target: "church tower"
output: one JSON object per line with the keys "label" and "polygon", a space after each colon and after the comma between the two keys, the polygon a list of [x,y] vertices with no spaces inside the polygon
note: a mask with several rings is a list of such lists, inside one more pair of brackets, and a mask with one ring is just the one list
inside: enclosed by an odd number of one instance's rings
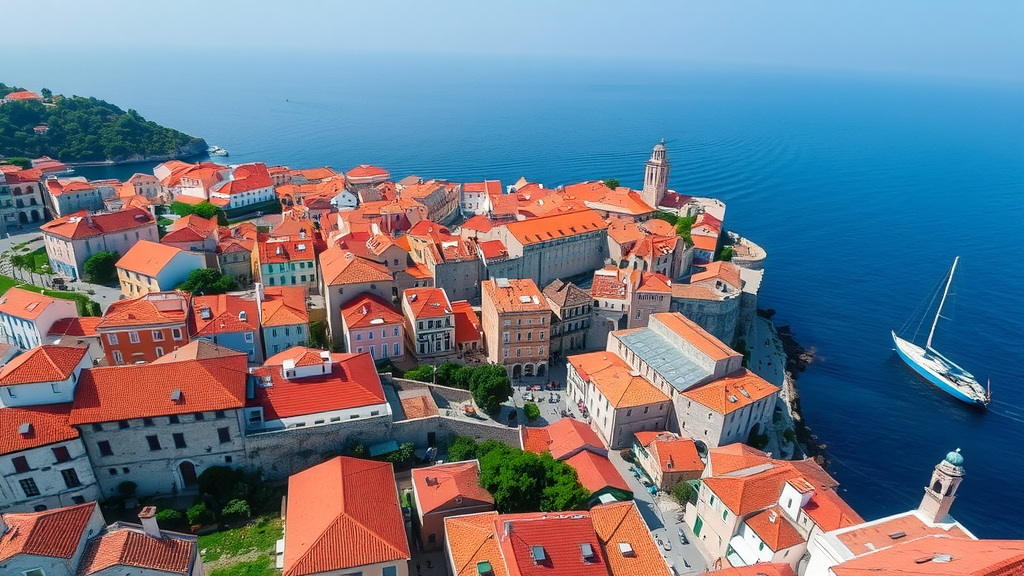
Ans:
{"label": "church tower", "polygon": [[964,460],[958,447],[956,451],[948,453],[944,460],[935,466],[931,479],[930,485],[925,488],[925,494],[918,511],[925,521],[935,523],[943,521],[949,513],[950,508],[955,498],[956,491],[963,478],[964,470],[962,465]]}
{"label": "church tower", "polygon": [[665,145],[663,140],[654,147],[652,156],[646,165],[643,189],[641,195],[644,201],[655,208],[660,204],[667,192],[670,164],[667,158]]}

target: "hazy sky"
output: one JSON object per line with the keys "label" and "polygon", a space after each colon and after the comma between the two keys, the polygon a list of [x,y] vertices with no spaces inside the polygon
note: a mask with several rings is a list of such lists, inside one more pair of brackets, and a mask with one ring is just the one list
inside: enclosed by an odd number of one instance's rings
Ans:
{"label": "hazy sky", "polygon": [[101,0],[79,1],[49,0],[43,4],[26,1],[8,2],[2,16],[9,22],[31,22],[32,34],[0,34],[0,49],[7,59],[18,54],[30,59],[35,47],[140,50],[169,48],[311,50],[329,54],[363,52],[384,53],[457,54],[555,58],[636,59],[962,76],[1024,81],[1024,3],[1020,0],[845,0],[653,1],[634,0],[534,1],[499,2],[488,0],[434,2],[421,0],[352,2],[179,0],[174,2]]}

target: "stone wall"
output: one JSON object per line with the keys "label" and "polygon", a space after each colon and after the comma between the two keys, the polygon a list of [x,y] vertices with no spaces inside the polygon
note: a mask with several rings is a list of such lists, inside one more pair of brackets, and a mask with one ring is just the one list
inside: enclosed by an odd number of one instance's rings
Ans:
{"label": "stone wall", "polygon": [[672,297],[670,311],[679,312],[717,338],[731,347],[736,345],[737,326],[739,321],[741,300],[738,295],[717,300]]}

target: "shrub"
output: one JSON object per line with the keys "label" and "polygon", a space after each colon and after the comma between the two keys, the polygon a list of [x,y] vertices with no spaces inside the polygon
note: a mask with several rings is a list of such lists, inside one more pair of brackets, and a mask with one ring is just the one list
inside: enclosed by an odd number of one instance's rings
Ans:
{"label": "shrub", "polygon": [[118,491],[125,499],[133,498],[136,492],[137,487],[136,483],[129,481],[123,481],[118,486]]}
{"label": "shrub", "polygon": [[477,456],[477,443],[473,438],[466,436],[457,436],[450,443],[447,450],[447,461],[454,462],[475,459]]}
{"label": "shrub", "polygon": [[84,272],[91,282],[99,284],[106,284],[112,282],[116,277],[116,263],[120,257],[118,253],[113,251],[102,251],[96,253],[84,262],[83,267]]}
{"label": "shrub", "polygon": [[210,524],[215,521],[215,517],[212,511],[210,511],[204,503],[198,503],[188,508],[186,514],[189,524],[193,526]]}
{"label": "shrub", "polygon": [[209,495],[219,502],[226,502],[236,497],[236,486],[244,481],[244,474],[241,470],[223,466],[212,466],[203,471],[197,478],[197,485],[200,493]]}
{"label": "shrub", "polygon": [[795,431],[791,428],[787,428],[783,433],[783,437],[787,443],[792,444],[796,442],[796,436]]}
{"label": "shrub", "polygon": [[185,518],[181,511],[173,509],[165,509],[157,512],[155,518],[159,525],[165,528],[173,528],[183,526]]}
{"label": "shrub", "polygon": [[231,518],[239,518],[252,516],[249,504],[246,500],[240,499],[235,499],[230,501],[229,501],[221,511],[222,517],[226,519]]}
{"label": "shrub", "polygon": [[682,481],[675,485],[672,490],[672,496],[679,504],[684,505],[688,502],[696,502],[696,491],[688,482]]}
{"label": "shrub", "polygon": [[434,369],[432,365],[426,364],[421,364],[404,373],[404,378],[407,379],[423,382],[432,382],[434,377]]}
{"label": "shrub", "polygon": [[529,422],[533,422],[535,420],[540,417],[541,413],[539,407],[534,402],[528,402],[524,404],[523,410],[526,417]]}
{"label": "shrub", "polygon": [[414,443],[402,443],[396,451],[389,453],[386,458],[389,462],[397,464],[403,464],[409,461],[413,458],[415,447]]}

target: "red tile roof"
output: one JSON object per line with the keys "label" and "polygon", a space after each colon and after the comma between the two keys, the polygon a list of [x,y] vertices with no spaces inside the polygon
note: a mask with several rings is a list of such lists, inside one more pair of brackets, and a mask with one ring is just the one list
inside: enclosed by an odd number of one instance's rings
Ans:
{"label": "red tile roof", "polygon": [[831,572],[838,576],[863,576],[883,574],[895,574],[911,576],[1018,576],[1024,573],[1024,540],[975,540],[935,535],[909,540],[903,540],[897,545],[852,559],[832,567]]}
{"label": "red tile roof", "polygon": [[340,456],[289,477],[283,576],[301,576],[385,562],[407,560],[411,558],[391,464]]}
{"label": "red tile roof", "polygon": [[206,219],[194,214],[190,214],[177,220],[172,224],[171,229],[160,241],[164,243],[202,242],[213,234],[215,238],[219,236],[218,227],[215,221]]}
{"label": "red tile roof", "polygon": [[607,450],[595,432],[586,424],[574,419],[562,419],[543,428],[522,427],[524,450],[540,454],[545,451],[550,451],[553,458],[561,460],[579,451],[589,449],[605,455]]}
{"label": "red tile roof", "polygon": [[[116,566],[156,571],[184,576],[188,576],[196,555],[196,541],[194,537],[164,534],[158,539],[146,534],[139,528],[118,525],[114,528],[90,540],[79,564],[77,576],[90,576]],[[135,570],[127,570],[126,574]]]}
{"label": "red tile roof", "polygon": [[484,258],[489,259],[504,258],[508,257],[508,250],[504,243],[499,240],[493,240],[489,241],[480,242],[479,246]]}
{"label": "red tile roof", "polygon": [[[971,538],[957,525],[937,525],[926,523],[912,511],[910,511],[849,529],[835,534],[839,541],[851,552],[856,556],[862,555],[892,546],[900,541],[910,541],[924,536],[935,535],[966,539]],[[904,533],[903,537],[898,540],[892,539],[891,534]]]}
{"label": "red tile roof", "polygon": [[95,502],[40,512],[3,514],[3,519],[9,528],[0,538],[0,562],[6,561],[20,554],[69,559],[73,557],[84,534],[91,518],[97,507]]}
{"label": "red tile roof", "polygon": [[390,176],[389,172],[382,168],[370,165],[362,164],[350,170],[345,174],[347,178],[365,178],[380,177],[389,178]]}
{"label": "red tile roof", "polygon": [[416,396],[403,396],[399,398],[401,406],[407,420],[435,416],[440,414],[431,394],[427,393]]}
{"label": "red tile roof", "polygon": [[[6,455],[41,446],[74,439],[79,436],[78,430],[68,424],[72,403],[63,403],[25,407],[0,407],[0,455]],[[32,425],[27,434],[22,434],[20,430],[25,423]]]}
{"label": "red tile roof", "polygon": [[704,478],[703,482],[735,515],[744,516],[766,508],[777,502],[784,486],[789,481],[802,477],[818,489],[833,488],[838,484],[810,459],[801,461],[790,461],[774,460],[770,463],[752,469],[748,472],[737,471],[727,476],[716,470],[714,476]]}
{"label": "red tile roof", "polygon": [[765,453],[747,445],[739,442],[711,449],[708,454],[710,469],[713,475],[721,475],[771,462],[771,458]]}
{"label": "red tile roof", "polygon": [[463,183],[463,191],[468,192],[485,192],[489,195],[501,195],[503,191],[500,180],[486,180],[482,182]]}
{"label": "red tile roof", "polygon": [[43,99],[38,95],[33,92],[24,90],[8,93],[3,99],[9,99],[14,101],[42,100]]}
{"label": "red tile roof", "polygon": [[609,352],[600,351],[596,352],[569,356],[567,360],[585,382],[593,384],[615,409],[640,406],[662,402],[670,402],[670,398],[648,381],[633,370],[631,366],[614,354]]}
{"label": "red tile roof", "polygon": [[717,261],[704,265],[704,271],[692,275],[690,281],[691,284],[709,283],[714,286],[714,280],[719,280],[737,289],[742,288],[743,284],[740,275],[740,267],[730,262]]}
{"label": "red tile roof", "polygon": [[131,247],[116,263],[117,268],[133,272],[154,278],[178,255],[186,252],[176,247],[165,244],[157,243],[145,240],[140,240]]}
{"label": "red tile roof", "polygon": [[235,167],[231,174],[231,179],[225,182],[219,187],[214,187],[212,191],[223,194],[234,195],[250,191],[271,187],[273,184],[271,177],[264,163],[255,163],[251,164],[245,164]]}
{"label": "red tile roof", "polygon": [[348,328],[364,328],[374,326],[399,324],[403,322],[403,315],[388,302],[373,294],[368,293],[357,296],[342,306],[341,313]]}
{"label": "red tile roof", "polygon": [[509,233],[525,246],[532,244],[560,239],[576,235],[601,231],[607,229],[607,224],[596,211],[586,209],[566,213],[562,213],[510,223],[506,227]]}
{"label": "red tile roof", "polygon": [[[192,306],[195,329],[193,336],[202,337],[228,333],[243,332],[256,332],[259,328],[259,312],[256,300],[236,295],[221,294],[210,296],[194,296]],[[241,319],[244,313],[245,320]]]}
{"label": "red tile roof", "polygon": [[332,248],[320,254],[320,263],[323,283],[327,286],[376,282],[384,282],[393,281],[393,277],[386,267],[377,263],[357,256],[351,252],[340,248]]}
{"label": "red tile roof", "polygon": [[[506,515],[495,517],[495,531],[500,537],[499,542],[506,562],[513,563],[515,570],[510,572],[523,576],[608,576],[607,562],[589,513],[573,511],[556,515],[539,513]],[[533,546],[543,546],[545,560],[535,562],[532,555]],[[586,562],[581,553],[581,544],[590,544],[594,556]],[[509,537],[504,537],[504,522],[510,522]]]}
{"label": "red tile roof", "polygon": [[494,523],[502,517],[494,511],[482,513],[449,517],[445,518],[445,526],[446,542],[453,564],[451,568],[455,576],[477,576],[477,563],[482,562],[489,562],[495,576],[509,576],[500,548],[498,534]]}
{"label": "red tile roof", "polygon": [[443,288],[429,288],[412,288],[404,290],[403,297],[415,319],[441,317],[452,313],[452,306]]}
{"label": "red tile roof", "polygon": [[778,393],[781,389],[746,369],[742,369],[705,385],[687,390],[682,393],[686,397],[707,407],[721,414],[728,414]]}
{"label": "red tile roof", "polygon": [[48,307],[55,302],[54,298],[17,287],[12,287],[0,296],[0,313],[5,314],[26,320],[35,320]]}
{"label": "red tile roof", "polygon": [[651,318],[657,320],[668,329],[685,339],[714,361],[718,361],[740,355],[734,351],[694,322],[677,312],[651,314]]}
{"label": "red tile roof", "polygon": [[266,240],[261,239],[258,243],[258,251],[260,266],[264,265],[297,261],[315,261],[316,255],[313,239],[290,239],[274,238]]}
{"label": "red tile roof", "polygon": [[518,279],[514,278],[496,279],[492,278],[481,282],[482,294],[485,300],[491,301],[499,314],[518,312],[550,312],[550,308],[547,302],[536,283],[530,278]]}
{"label": "red tile roof", "polygon": [[777,552],[805,542],[802,536],[784,514],[780,506],[774,505],[746,519],[746,523],[750,528],[772,551]]}
{"label": "red tile roof", "polygon": [[862,523],[865,521],[831,488],[819,486],[808,502],[802,508],[823,531],[830,531]]}
{"label": "red tile roof", "polygon": [[[176,360],[173,354],[168,354],[148,364],[93,368],[83,371],[77,388],[70,421],[72,425],[104,422],[129,419],[241,408],[245,403],[247,368],[247,355],[239,352],[215,358],[192,360]],[[196,352],[191,348],[202,347],[219,348],[202,341],[194,341],[182,347],[179,351],[183,356]],[[174,392],[181,392],[178,400],[173,399]]]}
{"label": "red tile roof", "polygon": [[331,372],[304,377],[288,379],[284,377],[282,365],[286,359],[292,359],[298,367],[324,363],[319,351],[301,347],[295,347],[268,358],[264,366],[255,370],[254,375],[258,377],[270,377],[273,386],[255,386],[254,397],[247,402],[247,406],[259,406],[263,408],[265,421],[338,410],[350,409],[387,403],[371,356],[366,353],[346,354],[331,354],[332,366]]}
{"label": "red tile roof", "polygon": [[694,441],[690,438],[683,438],[669,432],[646,431],[633,433],[638,441],[644,446],[656,457],[663,472],[700,472],[704,470],[704,465],[699,456]]}
{"label": "red tile roof", "polygon": [[475,460],[471,461],[441,464],[425,468],[414,468],[411,473],[412,483],[416,495],[418,511],[424,515],[444,509],[474,506],[482,504],[494,504],[493,496],[479,485],[479,463]]}
{"label": "red tile roof", "polygon": [[480,232],[488,232],[494,227],[494,223],[489,220],[486,216],[480,215],[475,215],[466,220],[461,226],[462,229],[474,230]]}
{"label": "red tile roof", "polygon": [[627,492],[632,492],[619,472],[606,456],[602,456],[587,450],[583,450],[564,461],[575,469],[581,485],[593,494],[609,488],[613,488]]}
{"label": "red tile roof", "polygon": [[159,325],[184,326],[187,314],[189,294],[182,292],[164,292],[162,293],[151,293],[139,298],[122,300],[111,303],[105,312],[103,317],[96,327],[100,332],[144,326]]}
{"label": "red tile roof", "polygon": [[796,576],[792,569],[788,564],[780,563],[759,563],[751,566],[741,567],[732,567],[715,570],[708,572],[709,575],[720,576]]}
{"label": "red tile roof", "polygon": [[283,287],[264,287],[264,298],[261,302],[262,314],[262,326],[266,327],[287,326],[301,324],[307,324],[309,320],[308,312],[305,302],[306,297],[304,288],[299,286],[287,286]]}
{"label": "red tile roof", "polygon": [[[670,572],[648,528],[634,502],[616,502],[592,507],[589,512],[612,576],[669,576]],[[619,548],[620,542],[628,543],[632,549],[632,554],[625,556]]]}
{"label": "red tile roof", "polygon": [[51,345],[42,345],[15,357],[0,369],[0,387],[22,384],[44,382],[60,382],[70,378],[75,368],[81,362],[88,352],[88,347],[71,347]]}
{"label": "red tile roof", "polygon": [[131,208],[110,213],[99,213],[88,216],[86,209],[41,225],[41,231],[45,234],[51,234],[66,239],[76,239],[99,235],[117,233],[136,228],[155,225],[155,218],[145,210],[137,208]]}
{"label": "red tile roof", "polygon": [[480,321],[468,301],[463,300],[450,303],[455,317],[455,336],[456,344],[462,344],[482,340],[482,335]]}

